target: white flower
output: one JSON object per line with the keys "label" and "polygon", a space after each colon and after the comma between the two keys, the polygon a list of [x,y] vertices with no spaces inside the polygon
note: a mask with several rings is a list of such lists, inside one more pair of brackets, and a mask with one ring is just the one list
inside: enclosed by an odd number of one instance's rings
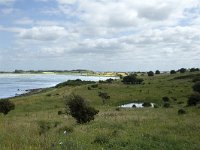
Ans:
{"label": "white flower", "polygon": [[62,142],[58,143],[61,145],[64,143]]}
{"label": "white flower", "polygon": [[66,132],[68,131],[64,131],[64,134],[68,133]]}

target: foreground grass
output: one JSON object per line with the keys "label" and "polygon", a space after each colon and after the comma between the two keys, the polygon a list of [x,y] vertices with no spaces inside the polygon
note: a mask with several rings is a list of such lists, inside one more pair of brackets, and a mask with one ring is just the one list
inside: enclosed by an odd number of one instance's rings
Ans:
{"label": "foreground grass", "polygon": [[[117,81],[112,84],[99,84],[97,88],[92,88],[88,91],[88,85],[74,87],[52,88],[34,95],[15,98],[11,100],[16,104],[16,109],[12,111],[6,116],[0,115],[0,146],[1,150],[41,150],[70,149],[74,150],[81,149],[83,150],[88,149],[124,149],[167,149],[179,150],[198,149],[200,146],[200,116],[200,111],[199,107],[185,107],[186,115],[178,115],[177,111],[186,105],[187,98],[192,92],[192,83],[190,78],[175,80],[173,78],[181,75],[159,75],[154,77],[148,77],[144,76],[145,81],[145,85],[124,85]],[[80,95],[87,99],[92,106],[100,110],[94,121],[83,125],[77,124],[73,118],[67,115],[58,115],[58,111],[64,111],[64,97],[73,92]],[[158,108],[130,109],[116,109],[118,105],[134,101],[153,102],[161,106]],[[112,97],[104,106],[98,94],[99,91],[107,92]],[[171,108],[162,108],[162,97],[167,95],[170,99]],[[65,135],[63,131],[67,131]]]}

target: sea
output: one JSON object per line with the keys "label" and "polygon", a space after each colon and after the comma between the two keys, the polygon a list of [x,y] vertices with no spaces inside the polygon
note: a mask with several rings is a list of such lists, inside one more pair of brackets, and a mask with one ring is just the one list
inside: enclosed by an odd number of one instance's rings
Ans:
{"label": "sea", "polygon": [[0,74],[0,99],[12,97],[22,94],[27,92],[27,90],[42,88],[52,87],[58,84],[59,83],[64,82],[68,80],[72,80],[79,79],[86,81],[94,81],[105,80],[111,78],[115,79],[117,77],[109,77],[89,76],[71,75],[67,75],[49,74]]}

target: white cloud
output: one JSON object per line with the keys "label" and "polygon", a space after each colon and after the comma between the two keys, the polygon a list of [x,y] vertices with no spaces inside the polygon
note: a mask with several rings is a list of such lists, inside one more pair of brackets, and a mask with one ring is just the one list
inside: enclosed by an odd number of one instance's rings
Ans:
{"label": "white cloud", "polygon": [[15,21],[16,24],[27,25],[33,24],[34,21],[32,19],[28,18],[25,17],[25,18],[20,19]]}
{"label": "white cloud", "polygon": [[42,26],[38,27],[34,27],[30,29],[25,29],[20,32],[19,35],[20,38],[25,39],[35,40],[48,41],[56,40],[62,38],[66,36],[69,36],[67,31],[66,31],[64,27],[56,26]]}
{"label": "white cloud", "polygon": [[13,3],[14,2],[16,1],[14,0],[0,0],[0,6],[1,4],[4,5],[8,5]]}

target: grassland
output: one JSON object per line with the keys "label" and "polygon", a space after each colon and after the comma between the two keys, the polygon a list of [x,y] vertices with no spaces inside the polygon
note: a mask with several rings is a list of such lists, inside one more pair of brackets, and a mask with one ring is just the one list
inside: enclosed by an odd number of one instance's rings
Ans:
{"label": "grassland", "polygon": [[[172,75],[166,74],[157,75],[153,77],[142,76],[144,79],[144,84],[138,85],[124,85],[119,81],[109,84],[98,84],[98,88],[92,88],[88,90],[89,85],[73,86],[67,86],[59,88],[50,88],[40,93],[11,99],[16,105],[15,109],[5,116],[0,113],[0,150],[63,150],[100,150],[104,149],[127,150],[153,150],[157,149],[161,150],[197,150],[200,146],[200,110],[198,106],[192,107],[186,107],[188,96],[193,92],[191,87],[193,83],[190,75],[195,73],[185,73]],[[63,114],[58,116],[58,111],[64,111],[65,104],[64,101],[65,97],[71,93],[74,93],[82,96],[94,107],[99,110],[99,114],[95,118],[95,120],[83,125],[77,124],[71,116]],[[134,101],[151,102],[158,104],[160,108],[126,109],[115,109],[121,104],[129,103]],[[106,92],[110,95],[110,99],[104,106],[98,94],[101,91]],[[163,104],[162,97],[169,96],[171,108],[163,108],[162,105]],[[178,115],[178,109],[183,108],[188,112],[184,115]],[[186,75],[190,76],[183,78],[173,78]]]}

